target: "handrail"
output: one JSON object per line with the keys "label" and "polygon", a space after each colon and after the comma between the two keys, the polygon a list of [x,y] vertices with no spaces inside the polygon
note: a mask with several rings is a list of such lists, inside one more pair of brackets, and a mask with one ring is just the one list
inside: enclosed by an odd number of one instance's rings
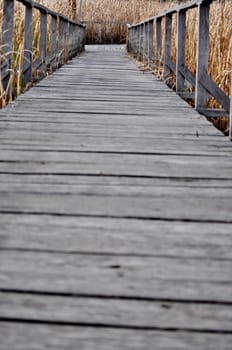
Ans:
{"label": "handrail", "polygon": [[[176,77],[176,93],[185,99],[190,98],[195,98],[195,107],[198,112],[207,116],[215,118],[225,115],[230,116],[230,138],[232,139],[232,105],[231,101],[232,97],[227,96],[225,93],[208,74],[209,38],[209,11],[211,3],[216,0],[193,0],[183,5],[180,5],[170,9],[162,14],[148,18],[141,22],[128,25],[128,32],[127,45],[128,51],[136,54],[137,58],[150,65],[154,65],[154,61],[160,62],[162,49],[162,36],[161,23],[165,18],[164,57],[162,62],[163,66],[163,77],[165,81],[173,72]],[[195,75],[186,67],[185,62],[186,30],[186,17],[187,11],[194,8],[198,8],[198,31],[197,40],[198,44],[197,51],[197,70]],[[172,27],[173,27],[173,14],[177,14],[177,23],[176,27],[177,35],[177,39],[176,62],[173,62],[171,52]],[[207,108],[209,96],[215,98],[223,108],[221,109],[211,109]],[[185,90],[185,81],[195,88],[195,93],[187,93]],[[155,48],[153,43],[154,37],[154,33],[156,37]]]}
{"label": "handrail", "polygon": [[[85,25],[79,21],[73,21],[61,14],[53,11],[42,5],[32,0],[3,0],[2,44],[2,62],[0,65],[0,78],[3,88],[8,89],[12,74],[12,64],[14,40],[14,19],[15,5],[16,1],[25,6],[24,29],[24,61],[22,67],[23,83],[25,85],[33,81],[33,70],[39,70],[44,74],[48,69],[53,70],[64,63],[65,59],[70,59],[83,50],[85,43]],[[40,22],[40,41],[39,56],[33,63],[33,9],[39,10]],[[51,45],[51,52],[48,53],[47,47],[48,37],[48,16],[51,16],[51,33],[50,37]]]}

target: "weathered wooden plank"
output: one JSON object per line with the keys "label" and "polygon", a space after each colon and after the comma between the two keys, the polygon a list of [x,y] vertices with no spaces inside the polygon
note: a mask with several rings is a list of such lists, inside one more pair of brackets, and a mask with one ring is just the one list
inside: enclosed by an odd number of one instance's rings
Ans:
{"label": "weathered wooden plank", "polygon": [[178,330],[186,330],[194,332],[227,332],[232,334],[232,306],[215,304],[170,302],[160,301],[151,301],[127,299],[128,300],[109,298],[89,298],[54,295],[39,295],[27,293],[23,294],[15,293],[0,293],[0,318],[12,320],[26,320],[39,321],[51,323],[72,323],[78,325],[91,325],[102,326],[106,325],[112,328],[117,327],[133,329],[133,328],[144,329],[164,330],[168,329],[173,331]]}
{"label": "weathered wooden plank", "polygon": [[80,217],[79,218],[71,217],[38,216],[30,215],[0,214],[1,229],[0,238],[0,249],[22,249],[58,251],[70,252],[107,254],[157,256],[194,258],[205,259],[232,259],[231,238],[231,225],[227,224],[183,222],[156,221],[156,222],[132,219],[124,219]]}
{"label": "weathered wooden plank", "polygon": [[[181,188],[173,189],[161,187],[156,189],[150,194],[143,191],[140,192],[132,189],[130,191],[123,188],[112,193],[110,188],[109,193],[105,193],[105,189],[90,189],[82,192],[62,194],[56,193],[48,194],[44,192],[37,193],[15,192],[2,191],[1,194],[0,212],[30,213],[60,215],[85,216],[125,218],[136,218],[156,220],[181,220],[194,221],[232,223],[231,216],[231,189],[218,189],[215,194],[215,189],[191,189]],[[45,168],[44,173],[48,173]]]}
{"label": "weathered wooden plank", "polygon": [[149,177],[127,177],[110,175],[106,176],[98,175],[94,176],[82,175],[77,176],[67,175],[63,175],[35,174],[28,175],[26,174],[0,174],[0,185],[3,191],[5,188],[7,182],[12,190],[17,189],[19,185],[28,187],[40,184],[44,184],[45,188],[48,186],[48,191],[52,191],[52,187],[56,189],[59,185],[59,192],[64,192],[71,186],[78,188],[78,187],[90,185],[95,185],[96,187],[105,186],[119,187],[128,186],[128,188],[132,187],[147,188],[149,187],[154,188],[159,187],[190,188],[217,189],[224,188],[230,189],[232,186],[231,179],[224,179],[222,182],[221,179],[205,178],[193,178],[189,179],[182,177],[177,178],[173,177],[165,177],[161,178]]}
{"label": "weathered wooden plank", "polygon": [[[86,142],[88,137],[98,139],[106,139],[111,137],[117,140],[118,139],[126,143],[128,139],[138,139],[145,142],[156,137],[157,133],[151,129],[142,127],[140,132],[139,128],[133,127],[130,128],[126,127],[120,132],[119,126],[112,130],[112,125],[110,131],[107,126],[99,126],[94,129],[94,125],[88,128],[76,125],[76,129],[67,127],[62,130],[59,125],[56,127],[44,127],[39,130],[39,125],[32,124],[35,126],[31,128],[30,134],[28,134],[28,129],[21,126],[17,131],[17,128],[1,129],[1,140],[14,139],[14,141],[21,140],[28,140],[28,138],[34,136],[35,140],[47,140],[49,135],[53,141],[64,140],[65,136],[69,135],[71,137],[70,142],[75,136],[80,138],[80,140],[86,137]],[[211,141],[214,135],[212,128],[210,133],[196,127],[197,126],[190,125],[190,127],[181,126],[177,129],[174,128],[168,136],[167,133],[167,128],[161,127],[157,138],[169,138],[174,140],[181,138],[187,142],[192,141],[196,142],[198,137],[205,137],[205,140]],[[139,147],[137,147],[138,151],[139,153]]]}
{"label": "weathered wooden plank", "polygon": [[103,350],[116,350],[120,349],[131,350],[154,350],[154,343],[157,350],[178,350],[181,348],[191,350],[201,349],[210,350],[230,350],[231,346],[232,336],[228,334],[209,334],[201,333],[193,334],[181,331],[177,332],[165,332],[157,331],[135,330],[108,328],[81,327],[41,324],[10,323],[4,322],[0,326],[1,343],[5,350],[47,350],[45,349],[60,350],[66,349],[75,350],[78,343],[78,349],[90,350],[88,349]]}
{"label": "weathered wooden plank", "polygon": [[[8,151],[11,156],[7,160],[7,151],[5,157],[3,152],[0,172],[19,173],[30,173],[41,174],[45,173],[50,174],[83,174],[107,175],[122,176],[153,177],[167,177],[171,178],[176,177],[186,177],[190,179],[195,178],[231,179],[230,168],[230,163],[225,161],[219,157],[201,157],[197,155],[191,157],[175,155],[143,154],[130,154],[92,153],[77,153],[73,152],[69,154],[38,152],[36,154],[37,160],[33,152],[17,152],[15,155],[13,151]],[[21,154],[21,160],[19,161],[15,158]]]}
{"label": "weathered wooden plank", "polygon": [[[81,110],[91,111],[92,110],[101,112],[108,110],[109,112],[117,108],[119,113],[128,112],[135,113],[135,108],[134,101],[119,100],[117,104],[117,101],[112,101],[112,99],[103,99],[99,101],[94,99],[89,99],[92,105],[86,105],[86,101],[81,99],[76,99],[78,100],[68,98],[67,100],[69,103],[68,110],[74,109],[74,112],[78,108],[79,112]],[[38,99],[28,101],[24,100],[24,105],[17,105],[17,109],[21,110],[22,108],[26,111],[32,107],[32,103],[35,108],[41,107],[41,112],[45,111],[54,110],[58,110],[62,111],[62,102],[58,99],[42,99],[38,98]],[[163,106],[162,101],[156,101],[155,103],[151,101],[146,105],[142,105],[141,101],[137,101],[136,105],[137,109],[137,112],[143,113],[151,115],[154,114],[153,109],[157,108],[161,108],[165,111],[166,110],[170,110],[170,105]],[[178,100],[174,99],[173,100],[166,98],[166,102],[168,103],[172,102],[173,107],[179,107]],[[185,103],[184,107],[187,109],[191,108]]]}
{"label": "weathered wooden plank", "polygon": [[[150,117],[142,118],[138,116],[126,115],[113,115],[101,114],[96,117],[95,115],[78,114],[78,120],[77,118],[77,114],[66,114],[61,112],[55,115],[50,113],[47,116],[36,113],[34,115],[31,113],[26,113],[22,115],[13,113],[9,116],[3,117],[0,118],[0,126],[1,130],[5,128],[10,129],[18,129],[16,130],[24,129],[35,128],[37,123],[37,127],[41,128],[46,125],[48,127],[52,128],[52,127],[56,128],[58,124],[62,124],[66,129],[69,125],[73,126],[78,131],[80,126],[81,128],[85,127],[87,130],[91,127],[93,128],[99,126],[109,129],[113,132],[115,127],[123,130],[126,128],[129,133],[130,129],[133,135],[133,130],[136,129],[143,131],[151,131],[156,134],[163,131],[167,127],[160,119],[162,116],[162,112],[156,111],[154,117]],[[172,124],[172,129],[180,133],[183,128],[188,129],[199,126],[205,134],[210,133],[216,129],[208,127],[210,128],[208,130],[204,130],[204,126],[209,126],[208,123],[195,122],[193,118],[180,118]],[[166,118],[171,123],[173,119],[178,118],[178,114],[174,112],[172,116]]]}
{"label": "weathered wooden plank", "polygon": [[[126,138],[94,138],[94,136],[86,136],[84,137],[78,136],[78,143],[77,138],[71,137],[71,140],[66,139],[56,140],[52,140],[53,135],[49,138],[40,140],[41,138],[34,139],[32,144],[32,138],[23,139],[23,137],[13,140],[10,138],[1,138],[1,150],[24,150],[47,151],[53,152],[54,148],[60,152],[84,152],[99,153],[104,152],[108,154],[114,153],[119,154],[123,153],[143,154],[174,154],[197,155],[201,156],[201,152],[207,156],[214,153],[212,149],[216,149],[216,155],[223,155],[230,150],[229,144],[227,144],[219,138],[219,142],[214,142],[211,140],[205,140],[200,133],[198,138],[197,135],[197,129],[195,132],[195,138],[184,141],[184,149],[178,149],[179,142],[177,137],[172,139],[165,135],[161,137],[145,139],[137,139],[136,144],[132,144],[130,138],[124,139]],[[221,173],[221,178],[230,178],[228,172],[226,175]]]}
{"label": "weathered wooden plank", "polygon": [[[80,100],[84,101],[88,99],[88,101],[106,101],[124,102],[122,101],[132,102],[136,101],[138,104],[142,102],[137,99],[139,95],[144,98],[145,101],[149,103],[149,105],[156,105],[152,98],[159,95],[162,100],[166,100],[167,98],[176,102],[177,100],[175,95],[165,91],[154,91],[153,93],[150,91],[142,95],[140,92],[135,90],[130,92],[129,94],[125,96],[126,89],[114,90],[110,92],[105,90],[101,92],[96,88],[88,88],[83,87],[81,91],[75,89],[73,93],[69,93],[58,89],[51,91],[53,92],[52,96],[49,96],[45,87],[43,93],[41,93],[39,87],[37,89],[33,90],[34,92],[20,97],[20,101],[24,100],[25,102],[29,102],[34,100],[42,100],[44,99],[48,101],[55,100],[59,99],[61,97],[67,101],[72,100],[78,101]],[[47,90],[48,90],[52,87],[48,85]],[[187,107],[186,103],[184,107]]]}
{"label": "weathered wooden plank", "polygon": [[122,256],[103,254],[74,254],[26,251],[17,251],[2,250],[0,258],[0,274],[1,290],[15,290],[58,293],[71,293],[77,295],[91,295],[136,298],[163,299],[198,301],[227,302],[231,303],[232,299],[231,291],[232,279],[231,260],[209,260],[194,258],[184,258]]}
{"label": "weathered wooden plank", "polygon": [[[80,117],[78,120],[69,116],[68,115],[65,121],[59,116],[45,118],[35,117],[34,120],[26,116],[20,119],[18,118],[4,119],[0,121],[0,131],[2,136],[1,139],[10,138],[11,134],[17,132],[22,135],[28,133],[29,128],[34,135],[53,133],[58,134],[67,134],[93,136],[94,134],[98,137],[106,138],[111,135],[125,140],[132,137],[138,137],[138,139],[146,141],[146,138],[157,137],[168,137],[167,130],[167,126],[158,120],[157,123],[154,121],[145,123],[140,118],[137,120],[129,116],[125,119],[109,116],[108,118],[99,116],[99,118],[84,118]],[[175,123],[170,132],[170,137],[181,135],[185,134],[188,138],[192,135],[192,139],[196,140],[196,132],[198,129],[198,136],[204,136],[206,140],[216,136],[212,127],[205,131],[201,124],[198,125],[191,121],[188,123],[181,119],[180,121]],[[127,125],[131,122],[134,122],[133,125]],[[103,122],[108,121],[107,124]]]}

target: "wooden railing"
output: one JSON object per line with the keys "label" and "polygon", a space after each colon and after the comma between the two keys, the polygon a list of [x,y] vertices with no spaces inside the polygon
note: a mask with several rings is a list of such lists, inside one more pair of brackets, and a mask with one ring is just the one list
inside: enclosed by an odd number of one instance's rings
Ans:
{"label": "wooden railing", "polygon": [[[136,55],[139,60],[154,67],[157,62],[161,63],[163,68],[163,79],[165,80],[171,75],[175,75],[175,88],[177,93],[183,98],[195,101],[195,108],[200,113],[213,118],[230,115],[230,138],[232,138],[232,115],[230,98],[226,94],[215,82],[209,75],[208,70],[209,48],[209,17],[210,5],[215,0],[194,0],[181,6],[176,7],[158,16],[149,18],[142,22],[130,25],[128,25],[128,33],[127,44],[128,50]],[[186,18],[187,12],[194,8],[198,8],[197,51],[196,74],[194,74],[186,67]],[[174,14],[177,16],[176,27],[176,53],[175,62],[173,61],[171,47],[172,43],[173,19]],[[207,108],[209,97],[214,97],[222,107],[219,109]],[[193,89],[194,92],[186,92],[186,80]],[[164,21],[164,38],[163,40],[162,25]]]}
{"label": "wooden railing", "polygon": [[[64,63],[65,60],[73,57],[84,49],[85,41],[85,25],[80,22],[76,22],[72,21],[60,14],[52,11],[45,7],[31,0],[3,0],[2,42],[1,50],[0,78],[4,89],[8,86],[12,73],[12,61],[14,50],[14,18],[16,1],[20,2],[25,8],[24,31],[24,58],[21,70],[24,84],[30,83],[33,79],[33,72],[37,70],[43,73],[48,69],[52,70]],[[33,60],[33,13],[34,9],[39,11],[40,28],[39,39],[40,37],[39,50],[39,54],[35,60]],[[48,15],[52,21],[50,27],[48,27]],[[48,41],[50,41],[50,49],[48,53]]]}

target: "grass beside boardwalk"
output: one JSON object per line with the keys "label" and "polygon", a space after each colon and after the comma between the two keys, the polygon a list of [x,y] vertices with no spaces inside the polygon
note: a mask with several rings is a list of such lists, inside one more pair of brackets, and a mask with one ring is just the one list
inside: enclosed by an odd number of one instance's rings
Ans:
{"label": "grass beside boardwalk", "polygon": [[[129,23],[139,21],[162,12],[168,8],[175,5],[178,1],[172,0],[82,0],[82,6],[81,19],[88,21],[111,22],[104,25],[101,28],[95,24],[88,25],[88,37],[91,42],[98,42],[101,34],[101,40],[105,42],[115,42],[120,43],[125,41],[126,33],[126,26],[119,23]],[[225,92],[229,96],[231,87],[232,47],[232,11],[231,0],[217,0],[211,5],[210,22],[210,47],[209,70],[211,76]],[[15,18],[15,36],[13,70],[14,72],[11,83],[12,90],[14,98],[23,90],[21,75],[21,66],[23,58],[23,43],[24,13],[22,5],[17,4]],[[196,9],[189,11],[187,23],[187,32],[186,63],[189,69],[194,73],[196,70]],[[37,1],[56,11],[64,14],[69,17],[73,15],[70,7],[68,6],[69,0],[39,0]],[[37,58],[39,47],[39,17],[35,10],[34,13],[34,58]],[[6,104],[5,92],[1,87],[0,92],[0,105]],[[219,120],[219,124],[224,130],[227,126],[227,120],[224,118]],[[173,34],[172,49],[173,58],[175,56],[175,34]],[[215,100],[211,98],[210,107],[219,107]],[[2,0],[0,0],[0,22],[2,22]],[[78,18],[80,6],[80,0],[77,0],[77,16]]]}

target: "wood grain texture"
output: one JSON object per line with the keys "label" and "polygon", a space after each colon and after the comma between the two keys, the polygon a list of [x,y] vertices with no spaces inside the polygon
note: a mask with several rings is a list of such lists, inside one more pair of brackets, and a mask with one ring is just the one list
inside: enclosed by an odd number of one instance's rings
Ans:
{"label": "wood grain texture", "polygon": [[201,304],[157,301],[152,302],[140,300],[141,301],[130,299],[126,300],[109,298],[90,298],[53,295],[39,295],[27,293],[23,294],[11,293],[0,293],[1,306],[0,304],[1,317],[11,320],[17,319],[37,321],[52,323],[72,323],[78,325],[88,325],[95,324],[99,326],[109,325],[111,327],[147,329],[156,329],[185,330],[198,332],[203,329],[208,332],[219,331],[226,331],[231,332],[232,328],[232,317],[231,306],[225,305],[210,305],[202,303]]}
{"label": "wood grain texture", "polygon": [[7,290],[22,290],[64,293],[73,293],[79,295],[98,295],[119,297],[123,296],[135,298],[168,299],[174,300],[178,299],[192,301],[190,300],[220,302],[232,302],[231,293],[232,282],[231,260],[222,260],[190,258],[154,257],[109,255],[105,254],[79,254],[73,253],[69,254],[58,252],[44,252],[8,250],[2,250],[0,260],[0,280],[2,289]]}
{"label": "wood grain texture", "polygon": [[203,349],[208,350],[216,349],[225,350],[231,350],[232,335],[221,334],[191,334],[179,331],[179,332],[144,331],[120,329],[111,329],[88,327],[83,327],[48,325],[16,323],[8,323],[4,322],[0,328],[1,342],[3,350],[44,350],[48,349],[57,350],[61,350],[65,349],[76,350],[78,344],[78,349],[115,350],[121,349],[130,350],[154,350],[154,343],[157,350],[178,350],[182,348],[190,350],[199,350]]}
{"label": "wood grain texture", "polygon": [[83,54],[23,95],[12,105],[0,111],[0,350],[77,349],[84,350],[151,349],[184,350],[229,350],[231,346],[232,294],[232,234],[232,201],[231,146],[221,134],[162,83],[149,74],[139,71],[121,47],[102,46],[97,49],[89,46]]}
{"label": "wood grain texture", "polygon": [[22,249],[26,250],[60,252],[75,253],[96,253],[100,254],[146,256],[187,258],[189,257],[203,259],[232,259],[231,224],[202,223],[199,228],[199,223],[195,223],[158,221],[155,224],[150,220],[123,219],[79,217],[77,220],[75,217],[60,217],[46,216],[42,217],[33,215],[21,215],[10,214],[6,215],[0,215],[1,228],[0,239],[0,249]]}

